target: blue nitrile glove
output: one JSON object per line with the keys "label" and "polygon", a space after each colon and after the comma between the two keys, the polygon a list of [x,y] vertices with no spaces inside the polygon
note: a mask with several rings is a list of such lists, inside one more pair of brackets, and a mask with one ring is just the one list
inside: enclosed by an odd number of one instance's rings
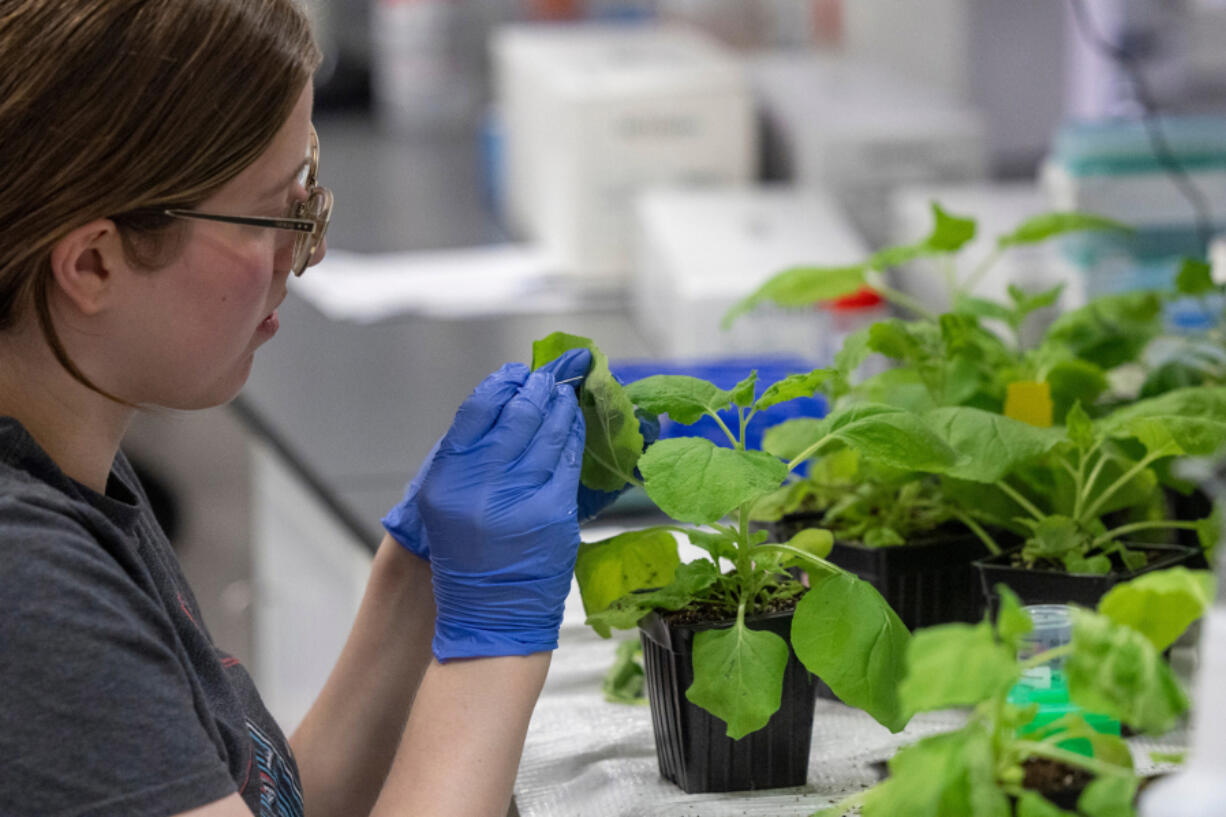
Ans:
{"label": "blue nitrile glove", "polygon": [[[417,498],[422,481],[431,464],[439,446],[437,441],[424,460],[419,470],[407,487],[403,499],[385,515],[382,522],[387,532],[403,546],[424,559],[429,559],[429,545],[422,530]],[[590,365],[590,353],[580,348],[568,352],[541,367],[541,371],[550,371],[557,381],[570,381],[577,392]],[[625,491],[609,492],[599,491],[580,485],[578,492],[579,522],[583,523],[593,518]],[[659,423],[654,417],[640,417],[640,429],[649,445],[658,437]],[[487,383],[496,379],[504,388],[510,388],[509,372],[519,370],[519,364],[509,364],[487,378]],[[514,387],[519,387],[516,379]]]}
{"label": "blue nitrile glove", "polygon": [[416,498],[417,512],[429,549],[437,613],[433,651],[438,660],[497,655],[521,655],[554,649],[579,542],[576,496],[584,442],[584,425],[573,388],[556,384],[553,373],[544,369],[531,373],[522,364],[510,364],[484,381],[462,405],[419,485]]}

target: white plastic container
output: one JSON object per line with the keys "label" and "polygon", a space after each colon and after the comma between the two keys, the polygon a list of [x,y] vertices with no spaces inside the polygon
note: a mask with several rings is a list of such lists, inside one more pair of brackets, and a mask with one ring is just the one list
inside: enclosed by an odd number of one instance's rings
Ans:
{"label": "white plastic container", "polygon": [[866,256],[866,247],[833,198],[815,191],[771,187],[712,190],[654,190],[641,196],[637,205],[636,260],[630,288],[630,310],[653,353],[672,358],[787,353],[818,359],[826,350],[825,338],[828,328],[823,311],[817,308],[782,309],[767,305],[739,318],[728,332],[719,325],[726,310],[770,277],[788,267],[801,265],[834,266],[858,263]]}
{"label": "white plastic container", "polygon": [[895,187],[912,183],[968,181],[983,178],[988,170],[984,123],[979,113],[947,93],[888,70],[814,51],[765,56],[754,62],[754,87],[768,128],[770,152],[779,160],[781,174],[798,184],[834,193],[872,246],[879,246],[889,240],[888,196]]}
{"label": "white plastic container", "polygon": [[633,194],[653,185],[715,185],[747,183],[756,173],[756,128],[747,75],[742,61],[712,39],[681,27],[654,23],[553,25],[514,25],[498,30],[492,44],[496,99],[504,120],[505,212],[513,231],[542,243],[566,273],[623,281],[630,264],[629,246]]}

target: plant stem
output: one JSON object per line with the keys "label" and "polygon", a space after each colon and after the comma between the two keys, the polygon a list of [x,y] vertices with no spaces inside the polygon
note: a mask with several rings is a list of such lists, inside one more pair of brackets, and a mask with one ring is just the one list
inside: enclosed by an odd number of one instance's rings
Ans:
{"label": "plant stem", "polygon": [[824,444],[833,439],[833,435],[827,435],[806,449],[799,455],[789,462],[787,466],[789,472],[793,470],[806,460],[815,454]]}
{"label": "plant stem", "polygon": [[959,510],[954,510],[954,517],[968,527],[984,544],[993,555],[998,555],[1002,552],[1000,547],[984,528],[977,523],[973,518]]}
{"label": "plant stem", "polygon": [[1125,776],[1130,774],[1130,770],[1043,743],[1033,741],[1019,740],[1013,744],[1014,750],[1026,756],[1038,756],[1061,762],[1067,765],[1084,769],[1098,776]]}
{"label": "plant stem", "polygon": [[1020,667],[1023,671],[1042,666],[1054,660],[1060,659],[1072,654],[1074,648],[1070,642],[1062,645],[1048,649],[1033,656],[1020,663]]}
{"label": "plant stem", "polygon": [[832,574],[843,573],[843,569],[815,555],[789,545],[772,543],[760,545],[756,549],[786,554],[801,559]]}
{"label": "plant stem", "polygon": [[705,413],[714,419],[727,436],[734,449],[744,448],[742,442],[733,434],[718,413],[706,408]]}
{"label": "plant stem", "polygon": [[960,286],[960,291],[967,294],[972,294],[974,289],[984,276],[999,259],[1003,252],[998,245],[977,265],[972,272]]}
{"label": "plant stem", "polygon": [[894,289],[885,283],[884,277],[878,270],[871,270],[866,273],[866,283],[880,295],[891,303],[914,313],[921,318],[934,322],[938,322],[938,317],[915,299],[906,294]]}
{"label": "plant stem", "polygon": [[1010,486],[1002,479],[997,481],[995,485],[999,488],[1036,519],[1040,521],[1046,517],[1023,495],[1018,491]]}
{"label": "plant stem", "polygon": [[1150,464],[1166,454],[1161,451],[1157,452],[1151,452],[1127,471],[1092,502],[1084,512],[1084,517],[1078,517],[1077,521],[1096,518],[1097,511],[1105,504],[1107,500],[1117,492],[1142,471],[1148,468]]}
{"label": "plant stem", "polygon": [[1140,530],[1157,529],[1186,529],[1193,530],[1197,528],[1200,523],[1188,521],[1154,520],[1131,523],[1121,526],[1095,538],[1093,545],[1097,547],[1119,537],[1124,534]]}

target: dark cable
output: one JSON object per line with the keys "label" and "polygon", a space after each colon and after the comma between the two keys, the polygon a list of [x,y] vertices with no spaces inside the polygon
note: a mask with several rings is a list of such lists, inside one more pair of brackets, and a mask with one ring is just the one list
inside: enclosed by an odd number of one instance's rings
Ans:
{"label": "dark cable", "polygon": [[1097,33],[1082,0],[1069,0],[1080,35],[1098,51],[1122,67],[1132,86],[1135,97],[1142,109],[1142,119],[1153,153],[1176,187],[1194,210],[1198,239],[1207,254],[1212,237],[1212,219],[1207,199],[1197,187],[1170,147],[1158,117],[1158,107],[1132,53],[1128,49],[1112,44]]}

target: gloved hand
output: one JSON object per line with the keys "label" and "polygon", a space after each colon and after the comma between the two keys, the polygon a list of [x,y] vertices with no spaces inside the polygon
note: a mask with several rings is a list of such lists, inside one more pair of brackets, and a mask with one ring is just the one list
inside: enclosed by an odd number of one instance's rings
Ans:
{"label": "gloved hand", "polygon": [[[584,442],[584,422],[572,387],[556,384],[553,372],[544,368],[532,374],[521,364],[510,364],[483,381],[461,407],[449,432],[439,441],[432,461],[416,481],[415,513],[431,561],[437,611],[434,653],[439,660],[479,656],[525,654],[554,649],[579,542],[576,496]],[[590,355],[583,350],[567,354],[556,370],[572,365],[585,372]]]}
{"label": "gloved hand", "polygon": [[[422,529],[417,500],[423,478],[429,469],[438,450],[438,442],[427,455],[416,475],[408,485],[403,499],[385,515],[382,522],[387,532],[403,546],[424,559],[429,559],[429,544]],[[540,368],[552,373],[557,381],[570,381],[577,392],[590,365],[590,354],[585,350],[571,350]],[[623,491],[608,492],[591,489],[580,484],[577,497],[580,523],[589,521],[619,497]],[[640,416],[640,429],[648,446],[658,437],[659,423],[654,417]],[[507,366],[486,379],[504,378],[511,367]]]}

